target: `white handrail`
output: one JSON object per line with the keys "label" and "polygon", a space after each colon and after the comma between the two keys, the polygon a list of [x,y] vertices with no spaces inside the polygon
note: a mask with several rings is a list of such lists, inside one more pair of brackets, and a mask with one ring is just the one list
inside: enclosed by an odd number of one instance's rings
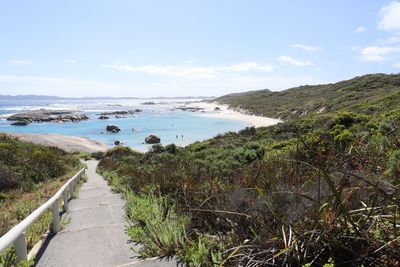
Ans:
{"label": "white handrail", "polygon": [[68,208],[68,201],[66,193],[69,186],[70,192],[70,199],[74,198],[74,194],[75,188],[81,175],[85,170],[85,168],[83,168],[70,179],[56,192],[54,196],[34,211],[0,238],[0,252],[2,252],[7,248],[13,244],[15,244],[15,248],[18,261],[27,260],[27,250],[26,245],[25,230],[37,220],[47,209],[51,207],[53,215],[52,226],[52,232],[57,233],[60,229],[59,221],[59,217],[58,200],[63,193],[64,207],[65,212]]}

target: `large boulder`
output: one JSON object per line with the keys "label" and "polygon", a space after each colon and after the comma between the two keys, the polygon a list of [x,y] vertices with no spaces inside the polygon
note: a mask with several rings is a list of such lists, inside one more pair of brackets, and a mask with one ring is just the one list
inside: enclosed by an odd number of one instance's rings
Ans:
{"label": "large boulder", "polygon": [[23,120],[21,121],[17,121],[13,123],[11,123],[11,125],[16,126],[26,126],[31,123],[29,122],[31,121]]}
{"label": "large boulder", "polygon": [[107,125],[106,129],[108,132],[117,133],[122,130],[118,127],[114,125]]}
{"label": "large boulder", "polygon": [[160,143],[161,139],[158,137],[154,135],[149,135],[149,136],[145,138],[145,142],[148,144],[156,144]]}

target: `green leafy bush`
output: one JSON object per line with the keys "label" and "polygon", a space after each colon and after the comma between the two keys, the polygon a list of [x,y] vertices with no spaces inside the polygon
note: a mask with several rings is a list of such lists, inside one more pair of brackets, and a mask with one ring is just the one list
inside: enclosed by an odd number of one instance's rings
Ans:
{"label": "green leafy bush", "polygon": [[158,197],[151,193],[150,194],[137,196],[133,194],[126,194],[127,202],[127,215],[132,224],[128,229],[128,233],[134,241],[139,242],[144,245],[139,251],[141,255],[145,257],[158,255],[169,256],[177,254],[179,250],[185,247],[187,242],[186,231],[189,221],[188,217],[176,214],[174,205],[168,197]]}

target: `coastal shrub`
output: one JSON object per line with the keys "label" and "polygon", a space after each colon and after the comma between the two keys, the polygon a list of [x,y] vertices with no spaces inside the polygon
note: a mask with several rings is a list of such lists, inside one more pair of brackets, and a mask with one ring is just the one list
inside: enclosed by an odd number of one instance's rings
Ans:
{"label": "coastal shrub", "polygon": [[[0,226],[0,236],[4,234],[33,211],[47,200],[53,194],[57,191],[65,180],[75,174],[81,166],[78,156],[56,148],[49,147],[23,142],[13,138],[0,134]],[[51,211],[48,211],[42,216],[31,226],[26,231],[28,250],[32,248],[35,243],[39,241],[44,233],[49,230],[51,223]],[[31,261],[15,264],[15,254],[12,250],[8,250],[0,256],[0,266],[30,266],[34,263]]]}
{"label": "coastal shrub", "polygon": [[135,153],[131,148],[123,146],[118,146],[108,150],[104,155],[104,157],[121,157],[125,156],[134,155]]}
{"label": "coastal shrub", "polygon": [[334,137],[334,141],[338,143],[343,147],[346,147],[351,142],[352,138],[353,137],[351,132],[348,130],[344,130],[342,131]]}
{"label": "coastal shrub", "polygon": [[18,173],[16,173],[9,167],[2,162],[0,160],[0,192],[3,191],[14,189],[16,188],[21,184],[22,178]]}
{"label": "coastal shrub", "polygon": [[65,174],[73,168],[79,165],[78,158],[66,153],[65,151],[52,147],[46,147],[30,143],[21,142],[15,139],[3,136],[0,142],[0,191],[5,191],[18,188],[20,186],[24,185],[24,188],[28,190],[33,189],[32,184],[45,181],[59,177]]}
{"label": "coastal shrub", "polygon": [[145,257],[161,255],[165,256],[169,256],[177,254],[179,250],[185,247],[187,242],[186,231],[190,218],[176,213],[174,204],[170,198],[157,196],[152,193],[145,195],[130,194],[126,194],[127,203],[126,207],[127,211],[127,217],[132,224],[128,229],[128,233],[133,241],[139,242],[144,246],[138,250],[140,254]]}
{"label": "coastal shrub", "polygon": [[[297,106],[290,109],[291,104],[273,107],[264,100],[254,99],[259,104],[249,107],[261,114],[272,114],[289,120],[271,127],[222,134],[212,139],[179,148],[173,153],[166,148],[158,153],[135,154],[131,152],[121,156],[111,152],[100,162],[99,169],[111,175],[110,179],[126,192],[147,200],[138,205],[134,202],[127,203],[127,210],[140,207],[144,211],[162,198],[167,198],[169,204],[156,205],[157,214],[168,214],[172,208],[175,215],[169,220],[152,219],[159,225],[166,223],[180,222],[181,216],[189,218],[184,227],[164,227],[167,231],[165,240],[173,240],[171,232],[181,232],[180,236],[185,236],[184,242],[158,242],[153,235],[145,233],[146,224],[132,216],[129,222],[136,223],[130,235],[143,242],[145,254],[154,255],[176,254],[190,266],[228,265],[234,266],[348,266],[354,263],[358,266],[398,266],[400,262],[398,237],[399,203],[398,177],[400,173],[399,160],[400,113],[397,107],[400,96],[374,96],[368,86],[373,86],[362,78],[357,86],[345,84],[337,85],[322,90],[323,86],[309,87],[308,95],[320,92],[312,101],[306,101],[298,95]],[[328,102],[320,99],[325,94],[335,94],[339,89],[364,94],[369,89],[368,99],[351,96],[335,100],[331,96]],[[267,98],[283,94],[263,91]],[[160,226],[147,229],[161,232]],[[290,96],[299,91],[285,92]],[[361,101],[370,105],[357,106]],[[153,193],[153,200],[146,199]],[[282,109],[291,110],[281,114]]]}
{"label": "coastal shrub", "polygon": [[98,151],[99,152],[95,152],[91,153],[91,157],[97,160],[102,160],[104,156],[104,152]]}
{"label": "coastal shrub", "polygon": [[252,135],[256,134],[256,128],[253,126],[249,127],[247,127],[244,129],[239,131],[239,134],[242,135]]}
{"label": "coastal shrub", "polygon": [[392,178],[393,179],[400,177],[400,149],[399,149],[392,151],[389,157],[387,165],[387,171],[388,173]]}
{"label": "coastal shrub", "polygon": [[221,245],[221,241],[215,238],[215,236],[201,235],[195,240],[188,245],[186,251],[180,255],[181,259],[186,262],[187,262],[189,266],[194,266],[198,267],[205,266],[223,266],[222,264],[224,259],[222,255],[222,250],[224,249]]}
{"label": "coastal shrub", "polygon": [[178,147],[174,144],[169,144],[165,146],[166,151],[171,154],[176,154]]}
{"label": "coastal shrub", "polygon": [[340,112],[334,117],[333,122],[334,125],[342,125],[346,127],[347,128],[351,127],[354,123],[358,123],[363,121],[367,119],[368,118],[364,115],[354,113],[350,112]]}
{"label": "coastal shrub", "polygon": [[156,145],[152,145],[151,150],[151,152],[156,153],[161,153],[166,151],[165,147],[159,144],[154,144]]}

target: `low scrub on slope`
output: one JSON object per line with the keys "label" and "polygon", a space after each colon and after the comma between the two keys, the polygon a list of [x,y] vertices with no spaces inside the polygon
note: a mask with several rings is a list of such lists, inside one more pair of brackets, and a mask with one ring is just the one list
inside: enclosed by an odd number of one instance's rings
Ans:
{"label": "low scrub on slope", "polygon": [[145,244],[143,255],[178,255],[191,266],[216,266],[220,265],[247,266],[396,266],[400,264],[399,212],[400,170],[400,110],[394,103],[400,103],[400,95],[381,91],[377,88],[376,101],[367,109],[356,109],[364,101],[344,102],[331,112],[310,114],[267,128],[247,128],[237,133],[228,133],[203,142],[198,142],[181,149],[173,145],[164,146],[156,145],[150,152],[142,154],[123,147],[112,149],[106,153],[99,167],[116,189],[159,207],[158,227],[164,224],[182,222],[173,231],[182,237],[181,241],[158,242],[156,233],[161,233],[159,229],[134,212],[128,212],[134,204],[128,201],[127,213],[131,223],[131,237]]}
{"label": "low scrub on slope", "polygon": [[[52,196],[62,185],[68,179],[79,169],[80,165],[79,158],[60,149],[23,142],[3,134],[0,137],[0,237],[4,234]],[[42,216],[39,220],[28,229],[26,235],[29,250],[49,228],[51,221],[51,212],[49,211]],[[5,266],[12,265],[16,256],[9,252],[0,256],[0,266]]]}
{"label": "low scrub on slope", "polygon": [[229,105],[233,108],[244,109],[254,114],[276,118],[280,118],[285,120],[303,117],[312,114],[328,113],[335,112],[345,109],[349,109],[359,112],[373,113],[379,111],[387,111],[394,107],[398,104],[397,100],[400,94],[400,74],[370,74],[332,84],[328,84],[308,86],[302,86],[282,91],[274,92],[267,90],[261,90],[244,93],[225,95],[214,100]]}

